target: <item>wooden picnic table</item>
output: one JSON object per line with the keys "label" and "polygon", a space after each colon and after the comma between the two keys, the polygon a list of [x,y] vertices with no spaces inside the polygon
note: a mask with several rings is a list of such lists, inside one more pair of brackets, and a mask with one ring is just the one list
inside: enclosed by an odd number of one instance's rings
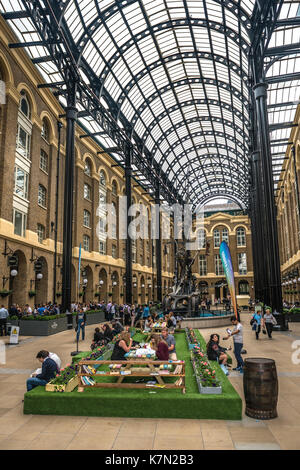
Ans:
{"label": "wooden picnic table", "polygon": [[[181,390],[185,393],[185,361],[175,361],[171,362],[167,361],[158,361],[135,359],[134,360],[120,361],[83,361],[85,360],[79,362],[79,369],[78,376],[79,384],[78,391],[81,392],[87,387],[92,388],[96,387],[109,388],[146,388],[150,386],[145,383],[124,383],[124,379],[127,377],[149,377],[157,380],[157,386],[163,388],[183,389]],[[94,373],[89,374],[84,371],[82,366],[106,365],[108,364],[121,365],[121,368],[115,369],[111,369],[115,372],[108,371],[100,374]],[[93,385],[87,385],[82,383],[81,377],[89,377],[117,377],[117,381],[112,383],[108,382],[97,382]],[[159,373],[167,369],[158,369],[162,365],[170,365],[175,366],[174,370],[167,373]],[[177,377],[183,379],[172,383],[167,383],[162,379],[165,377]],[[121,372],[126,372],[130,372],[130,374],[121,374]],[[174,373],[179,365],[177,373]]]}

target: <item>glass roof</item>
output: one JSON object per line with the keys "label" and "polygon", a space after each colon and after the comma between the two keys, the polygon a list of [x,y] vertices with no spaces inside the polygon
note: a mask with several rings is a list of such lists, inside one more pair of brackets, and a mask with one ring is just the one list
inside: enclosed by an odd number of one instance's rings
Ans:
{"label": "glass roof", "polygon": [[[100,100],[123,128],[131,129],[131,141],[141,143],[147,152],[148,161],[157,162],[162,173],[167,175],[169,185],[195,206],[214,195],[234,198],[245,208],[248,204],[249,107],[248,66],[250,45],[249,34],[256,0],[70,0],[65,3],[61,26],[79,67],[83,82],[91,86],[98,83]],[[298,49],[274,61],[271,53],[267,56],[269,91],[268,99],[270,124],[292,123],[299,100],[300,54]],[[49,50],[42,45],[26,47],[31,58],[36,59],[48,56],[48,60],[34,61],[47,82],[61,82],[62,76],[55,63],[49,56]],[[272,151],[274,155],[274,179],[277,186],[291,127],[277,128],[271,127]],[[300,44],[299,27],[282,21],[274,31],[270,40],[269,49],[286,44]],[[13,29],[23,42],[41,40],[30,17],[8,20]],[[279,20],[295,17],[300,14],[299,2],[284,0]],[[0,0],[1,12],[23,11],[26,4],[25,0]],[[103,131],[100,124],[90,116],[79,118],[86,130],[93,134]],[[117,146],[111,136],[94,136],[105,149]],[[47,11],[54,2],[50,0],[36,1]],[[135,167],[137,177],[147,186],[145,175]],[[122,155],[113,153],[114,157],[122,164]],[[286,80],[279,78],[288,73]]]}

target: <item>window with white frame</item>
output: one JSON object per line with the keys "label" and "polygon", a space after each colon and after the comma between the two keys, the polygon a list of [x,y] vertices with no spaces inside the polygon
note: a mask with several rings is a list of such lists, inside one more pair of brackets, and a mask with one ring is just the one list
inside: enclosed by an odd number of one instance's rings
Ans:
{"label": "window with white frame", "polygon": [[204,229],[200,229],[198,232],[198,247],[199,249],[203,249],[206,248],[206,233]]}
{"label": "window with white frame", "polygon": [[14,234],[24,237],[25,237],[26,228],[27,220],[27,215],[24,213],[15,209],[14,210],[13,216],[14,230]]}
{"label": "window with white frame", "polygon": [[84,184],[84,199],[91,200],[91,188],[89,184],[85,183]]}
{"label": "window with white frame", "polygon": [[14,193],[19,196],[23,198],[28,199],[28,184],[29,174],[25,171],[17,166],[15,166],[14,175]]}
{"label": "window with white frame", "polygon": [[246,238],[245,229],[243,227],[239,227],[236,232],[237,234],[237,245],[238,247],[242,246],[246,246]]}
{"label": "window with white frame", "polygon": [[215,274],[218,275],[222,275],[224,274],[224,270],[221,258],[219,254],[218,254],[216,255],[215,256]]}
{"label": "window with white frame", "polygon": [[106,243],[105,241],[101,241],[100,239],[99,244],[99,253],[103,255],[106,255]]}
{"label": "window with white frame", "polygon": [[19,123],[18,125],[17,146],[17,151],[24,157],[28,159],[30,159],[30,143],[31,137],[28,131],[26,131]]}
{"label": "window with white frame", "polygon": [[213,233],[214,239],[214,246],[215,248],[220,246],[220,231],[217,229],[215,229]]}
{"label": "window with white frame", "polygon": [[44,119],[43,119],[41,135],[45,141],[49,142],[49,138],[50,134],[49,130],[49,126],[46,120]]}
{"label": "window with white frame", "polygon": [[47,206],[47,193],[46,189],[43,185],[39,184],[38,193],[38,204],[44,208],[48,207]]}
{"label": "window with white frame", "polygon": [[238,253],[238,271],[240,275],[244,275],[247,274],[247,257],[246,253]]}
{"label": "window with white frame", "polygon": [[225,241],[228,245],[229,241],[229,237],[228,230],[227,228],[223,228],[222,233],[222,241]]}
{"label": "window with white frame", "polygon": [[117,185],[116,181],[113,181],[112,184],[112,194],[115,196],[117,196]]}
{"label": "window with white frame", "polygon": [[85,251],[90,251],[90,237],[88,235],[84,235],[83,238],[83,247]]}
{"label": "window with white frame", "polygon": [[112,203],[112,211],[110,215],[111,219],[111,235],[113,239],[116,239],[117,237],[117,216],[116,207],[114,203]]}
{"label": "window with white frame", "polygon": [[112,247],[112,257],[115,259],[117,259],[117,246],[113,244]]}
{"label": "window with white frame", "polygon": [[199,258],[199,272],[200,276],[206,276],[207,274],[207,260],[205,255],[200,255]]}
{"label": "window with white frame", "polygon": [[83,221],[83,225],[88,228],[91,228],[91,215],[89,211],[85,209],[84,208]]}
{"label": "window with white frame", "polygon": [[37,224],[37,231],[38,239],[39,243],[43,243],[43,241],[44,241],[46,237],[45,236],[45,226],[44,226],[41,224]]}
{"label": "window with white frame", "polygon": [[86,159],[85,161],[84,174],[90,177],[91,175],[91,163],[89,159]]}
{"label": "window with white frame", "polygon": [[106,222],[104,218],[100,218],[99,221],[99,233],[103,235],[107,234],[106,233]]}
{"label": "window with white frame", "polygon": [[47,173],[48,173],[48,156],[46,152],[42,149],[41,148],[40,157],[40,166],[39,164],[40,169]]}

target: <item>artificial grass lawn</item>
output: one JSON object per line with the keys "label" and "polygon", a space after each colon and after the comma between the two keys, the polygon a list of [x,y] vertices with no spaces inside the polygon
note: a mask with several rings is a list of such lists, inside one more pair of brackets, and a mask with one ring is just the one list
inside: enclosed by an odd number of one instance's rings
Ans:
{"label": "artificial grass lawn", "polygon": [[[24,395],[24,414],[60,415],[83,416],[128,417],[157,418],[213,419],[240,420],[242,416],[242,400],[220,368],[218,364],[212,361],[218,379],[222,384],[222,395],[203,395],[199,393],[190,359],[190,354],[184,333],[177,333],[175,333],[177,358],[185,360],[186,378],[186,394],[182,393],[181,389],[176,390],[147,388],[143,389],[111,389],[103,388],[87,389],[82,393],[78,393],[76,388],[73,392],[66,393],[52,392],[46,392],[44,387],[37,387]],[[104,377],[98,376],[97,380],[115,382],[117,377]],[[138,333],[133,339],[141,342],[146,337]],[[196,333],[203,346],[204,340],[198,331]],[[126,377],[125,381],[130,381],[133,377]],[[151,376],[146,380],[153,380]]]}

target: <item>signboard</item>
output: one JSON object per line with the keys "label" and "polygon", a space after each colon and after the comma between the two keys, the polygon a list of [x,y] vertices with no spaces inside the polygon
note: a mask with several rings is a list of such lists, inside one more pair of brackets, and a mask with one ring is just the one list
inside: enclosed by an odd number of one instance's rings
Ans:
{"label": "signboard", "polygon": [[8,344],[18,344],[19,332],[20,328],[17,326],[12,326],[11,328],[10,339],[10,343]]}

